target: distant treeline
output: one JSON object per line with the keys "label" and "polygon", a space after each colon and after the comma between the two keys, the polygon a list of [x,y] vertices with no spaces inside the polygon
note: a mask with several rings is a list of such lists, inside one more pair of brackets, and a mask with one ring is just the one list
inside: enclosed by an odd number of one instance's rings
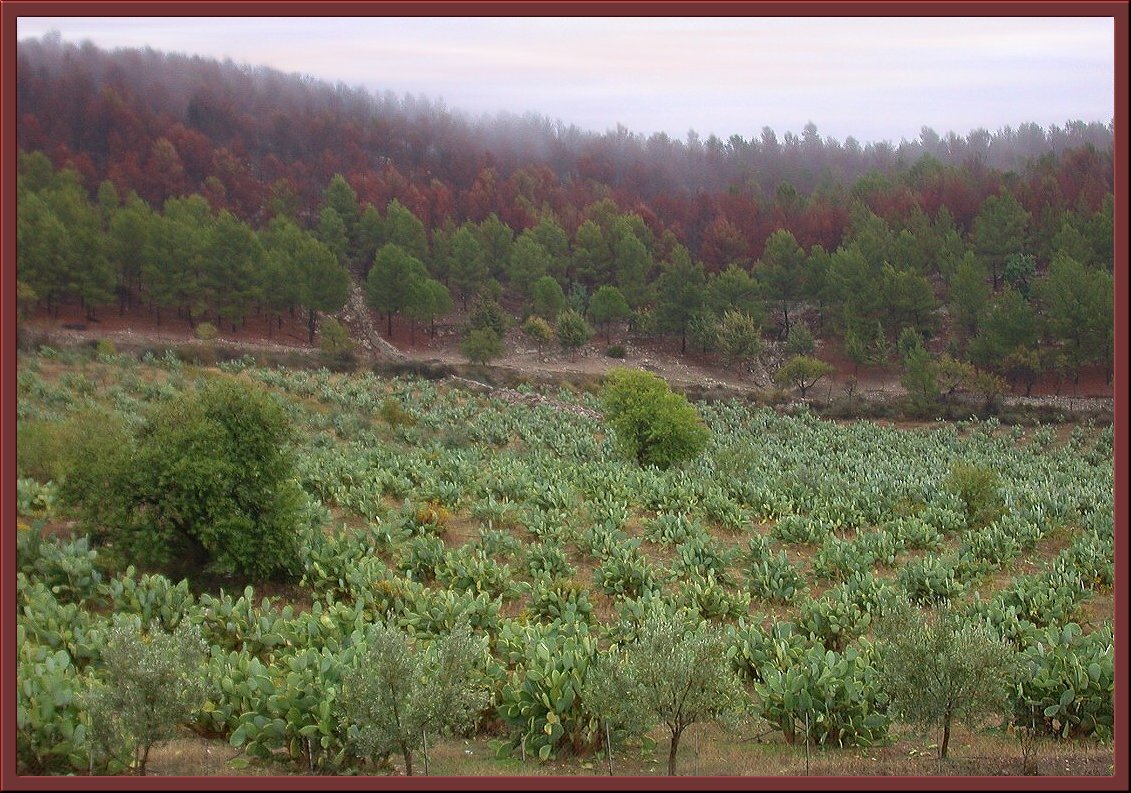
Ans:
{"label": "distant treeline", "polygon": [[[884,360],[906,331],[1024,385],[1051,368],[1070,376],[1093,364],[1112,366],[1113,139],[1111,126],[1075,123],[1045,131],[1036,126],[942,138],[925,128],[919,141],[898,146],[822,140],[813,127],[781,141],[767,128],[758,140],[640,138],[623,129],[598,136],[529,116],[471,120],[410,96],[400,100],[263,69],[147,51],[106,52],[47,38],[18,45],[19,269],[24,306],[79,297],[90,311],[117,300],[123,309],[141,301],[150,311],[239,323],[254,313],[308,310],[313,333],[315,312],[341,308],[350,270],[369,283],[370,306],[423,321],[451,310],[451,299],[421,285],[442,286],[464,306],[498,300],[514,312],[544,316],[572,307],[596,322],[627,320],[638,335],[672,334],[710,351],[727,314],[749,316],[761,329],[785,340],[802,317],[816,338],[836,339],[857,362]],[[598,309],[590,302],[606,286]]]}

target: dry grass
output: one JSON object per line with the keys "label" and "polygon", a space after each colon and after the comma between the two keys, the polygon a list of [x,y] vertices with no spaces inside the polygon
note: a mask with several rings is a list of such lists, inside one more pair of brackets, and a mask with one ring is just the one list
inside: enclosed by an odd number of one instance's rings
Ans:
{"label": "dry grass", "polygon": [[[1040,739],[1036,744],[1027,775],[1019,742],[1011,736],[994,731],[971,731],[960,725],[953,734],[949,758],[940,764],[935,744],[930,737],[893,727],[890,745],[866,748],[787,745],[778,733],[734,733],[711,723],[691,726],[683,734],[677,758],[677,775],[700,777],[814,777],[1047,776],[1110,776],[1115,756],[1111,746]],[[568,757],[546,762],[516,757],[496,757],[490,736],[480,735],[472,739],[448,738],[430,746],[428,764],[431,777],[610,776],[610,761],[606,756]],[[148,769],[152,776],[219,776],[230,775],[302,776],[301,769],[283,763],[255,764],[237,770],[227,763],[240,754],[223,740],[208,740],[187,732],[183,737],[154,748]],[[638,743],[614,750],[611,762],[613,777],[650,777],[666,775],[669,734],[663,727],[651,732],[652,748],[644,748]],[[391,757],[392,774],[403,774],[402,760]],[[423,775],[424,758],[414,755],[414,772]]]}

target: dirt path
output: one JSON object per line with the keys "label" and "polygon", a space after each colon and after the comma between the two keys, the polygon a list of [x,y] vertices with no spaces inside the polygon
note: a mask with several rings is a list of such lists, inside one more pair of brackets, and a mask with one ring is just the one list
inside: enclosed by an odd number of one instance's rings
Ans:
{"label": "dirt path", "polygon": [[371,315],[365,303],[362,287],[351,277],[350,291],[346,306],[336,315],[338,320],[348,328],[352,336],[363,350],[372,355],[378,350],[379,354],[398,359],[405,359],[405,354],[388,341],[382,338],[374,326]]}
{"label": "dirt path", "polygon": [[[735,396],[760,396],[775,390],[769,373],[782,363],[784,355],[771,344],[755,367],[725,369],[701,354],[680,355],[670,342],[635,343],[622,332],[614,335],[613,342],[625,348],[625,358],[608,358],[603,339],[596,339],[572,356],[549,344],[539,349],[515,328],[504,339],[505,353],[489,365],[515,379],[537,380],[548,375],[597,380],[613,367],[625,366],[653,371],[675,387]],[[457,313],[438,325],[435,339],[421,328],[410,335],[407,321],[395,317],[393,341],[383,337],[365,303],[361,286],[353,283],[347,305],[336,315],[357,341],[362,361],[414,362],[465,367],[468,362],[459,350],[459,330],[467,318]],[[183,320],[169,320],[160,325],[142,309],[126,315],[104,311],[98,323],[86,322],[80,306],[64,306],[56,318],[38,314],[25,321],[25,332],[44,343],[60,346],[106,339],[123,348],[165,344],[172,346],[193,343],[192,328]],[[812,387],[810,397],[827,403],[851,391],[859,398],[873,402],[888,402],[905,395],[897,368],[862,367],[856,372],[835,347],[822,343],[815,354],[839,367],[835,374]],[[236,351],[317,355],[317,346],[309,343],[306,324],[302,316],[285,316],[280,326],[265,318],[252,318],[239,329],[222,327],[214,345]],[[1114,407],[1111,386],[1094,377],[1079,386],[1077,396],[1055,395],[1046,387],[1033,397],[1007,395],[1003,400],[1010,405],[1056,407],[1072,414],[1109,414]],[[527,400],[527,395],[495,389],[506,398]]]}

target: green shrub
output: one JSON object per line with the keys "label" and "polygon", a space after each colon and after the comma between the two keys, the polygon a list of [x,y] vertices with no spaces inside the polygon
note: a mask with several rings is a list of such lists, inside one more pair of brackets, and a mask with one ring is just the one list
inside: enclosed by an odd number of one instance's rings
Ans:
{"label": "green shrub", "polygon": [[785,551],[781,551],[775,556],[770,556],[763,560],[751,564],[747,576],[749,589],[755,597],[786,603],[790,602],[805,589],[804,580],[797,568],[790,563]]}
{"label": "green shrub", "polygon": [[626,351],[623,345],[611,345],[606,350],[607,357],[618,359],[622,359],[626,356]]}
{"label": "green shrub", "polygon": [[827,650],[823,647],[810,647],[800,651],[798,655],[779,653],[763,671],[762,680],[754,683],[760,714],[771,726],[781,731],[787,743],[794,743],[800,736],[820,745],[867,746],[882,742],[886,737],[891,720],[887,713],[887,699],[876,666],[875,654],[867,640],[862,640],[860,648],[850,647],[841,652]]}
{"label": "green shrub", "polygon": [[62,424],[39,420],[17,421],[16,434],[16,478],[28,478],[43,482],[53,481],[57,483],[63,478],[65,471],[66,434]]}
{"label": "green shrub", "polygon": [[999,489],[1000,478],[995,471],[982,467],[957,462],[951,469],[943,484],[945,489],[958,495],[965,507],[967,528],[980,528],[989,524],[1004,514],[1005,508]]}
{"label": "green shrub", "polygon": [[73,415],[63,426],[60,436],[67,440],[61,463],[66,473],[60,488],[60,496],[64,504],[76,510],[83,527],[98,537],[126,521],[130,503],[123,492],[123,483],[129,475],[134,451],[135,438],[119,414],[98,408],[94,408]]}
{"label": "green shrub", "polygon": [[508,623],[502,627],[499,639],[500,651],[504,663],[515,665],[502,690],[496,712],[508,731],[507,739],[499,745],[499,754],[509,754],[515,750],[543,761],[551,759],[564,747],[568,747],[576,754],[594,750],[602,739],[597,716],[581,695],[589,668],[598,651],[597,641],[583,624],[545,626],[536,623],[524,626]]}
{"label": "green shrub", "polygon": [[414,426],[417,422],[416,417],[404,409],[400,400],[392,396],[383,399],[379,412],[380,418],[389,425],[393,427],[409,427]]}
{"label": "green shrub", "polygon": [[472,329],[460,344],[460,350],[465,357],[473,363],[484,365],[504,354],[505,350],[501,336],[491,328]]}
{"label": "green shrub", "polygon": [[555,325],[555,334],[562,349],[569,352],[572,358],[578,349],[585,345],[593,335],[593,330],[585,320],[582,314],[572,309],[567,309],[558,315]]}
{"label": "green shrub", "polygon": [[[110,523],[111,540],[129,559],[166,564],[176,552],[187,557],[202,556],[217,568],[258,578],[297,575],[302,571],[302,551],[309,529],[305,506],[306,498],[293,475],[292,431],[287,415],[278,402],[258,386],[234,378],[207,382],[201,390],[155,406],[137,436],[135,448],[119,454],[103,479],[108,485],[97,503],[106,503],[116,519]],[[84,506],[93,501],[97,481],[84,488]]]}
{"label": "green shrub", "polygon": [[106,361],[113,358],[117,353],[116,347],[111,341],[104,339],[99,339],[95,346],[95,353],[99,360]]}
{"label": "green shrub", "polygon": [[496,301],[482,298],[475,305],[469,318],[469,325],[471,330],[491,330],[499,339],[503,338],[513,322],[512,318],[508,315]]}
{"label": "green shrub", "polygon": [[1115,691],[1113,638],[1110,625],[1086,635],[1075,622],[1060,627],[1049,627],[1040,636],[1040,640],[1027,648],[1021,655],[1024,672],[1013,699],[1013,723],[1022,726],[1034,727],[1042,732],[1068,738],[1090,736],[1110,741],[1114,726],[1114,699]]}
{"label": "green shrub", "polygon": [[356,344],[349,334],[348,330],[343,324],[333,317],[327,317],[322,320],[319,329],[319,348],[325,354],[332,357],[352,352]]}
{"label": "green shrub", "polygon": [[554,330],[550,323],[536,314],[532,314],[527,318],[522,327],[522,332],[529,338],[537,344],[539,351],[542,351],[543,345],[553,340],[554,336]]}
{"label": "green shrub", "polygon": [[16,773],[38,775],[71,773],[89,771],[91,765],[88,725],[80,706],[84,682],[69,653],[63,649],[53,649],[34,641],[29,641],[21,626],[16,631],[15,740]]}
{"label": "green shrub", "polygon": [[602,396],[606,419],[615,432],[620,446],[641,465],[653,465],[662,469],[695,457],[706,447],[710,436],[709,431],[695,409],[683,396],[672,392],[665,381],[653,374],[642,370],[612,369],[606,376]]}

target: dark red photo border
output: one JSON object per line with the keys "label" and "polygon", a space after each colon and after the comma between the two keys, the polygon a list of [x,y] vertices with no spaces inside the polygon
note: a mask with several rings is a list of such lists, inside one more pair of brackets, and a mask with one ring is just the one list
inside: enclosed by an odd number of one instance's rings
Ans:
{"label": "dark red photo border", "polygon": [[[0,79],[2,83],[2,154],[0,160],[2,249],[0,253],[0,406],[0,506],[0,678],[0,788],[31,790],[180,790],[241,788],[249,790],[476,789],[523,789],[535,785],[546,790],[613,787],[625,790],[672,789],[727,789],[854,790],[899,789],[1106,790],[1128,790],[1127,625],[1127,407],[1128,295],[1127,178],[1128,2],[1114,2],[727,2],[506,2],[317,2],[267,2],[0,2]],[[22,16],[684,16],[716,16],[1095,17],[1112,17],[1115,36],[1115,354],[1114,391],[1115,398],[1116,656],[1115,774],[1111,777],[618,777],[605,779],[593,777],[25,777],[15,775],[15,567],[16,261],[15,223],[16,111],[15,105],[16,19]]]}

